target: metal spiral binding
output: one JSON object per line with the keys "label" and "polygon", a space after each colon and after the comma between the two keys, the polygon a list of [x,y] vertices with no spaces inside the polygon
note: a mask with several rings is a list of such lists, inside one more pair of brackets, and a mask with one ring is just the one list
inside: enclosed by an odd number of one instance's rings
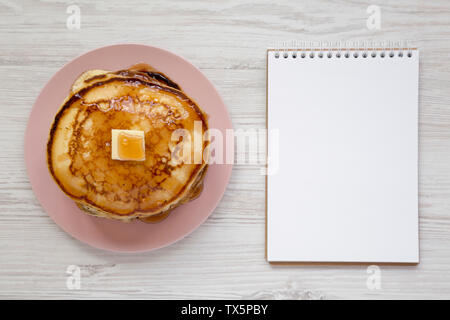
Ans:
{"label": "metal spiral binding", "polygon": [[372,58],[411,58],[415,49],[411,45],[409,41],[365,41],[325,42],[323,41],[318,43],[303,41],[300,45],[293,43],[293,45],[287,46],[285,44],[284,48],[268,49],[274,52],[275,59],[285,59],[289,58],[296,59],[326,59],[337,58],[352,59],[361,58],[365,59]]}

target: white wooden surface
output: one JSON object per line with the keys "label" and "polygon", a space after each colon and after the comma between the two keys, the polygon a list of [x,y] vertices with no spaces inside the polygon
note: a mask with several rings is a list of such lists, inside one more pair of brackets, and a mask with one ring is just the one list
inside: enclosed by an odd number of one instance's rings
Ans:
{"label": "white wooden surface", "polygon": [[[316,1],[252,1],[246,0],[206,1],[32,1],[0,0],[0,298],[291,298],[295,299],[342,298],[450,298],[450,4],[447,0],[423,1],[348,1],[338,0]],[[363,40],[412,40],[421,50],[420,99],[420,226],[421,265],[416,266],[381,266],[382,290],[369,290],[366,285],[367,275],[365,266],[270,266],[264,260],[264,233],[265,185],[258,166],[235,166],[229,186],[222,201],[206,223],[185,239],[167,248],[144,254],[115,254],[94,249],[73,239],[56,226],[42,209],[30,188],[23,159],[24,130],[31,107],[41,88],[62,65],[83,52],[108,44],[132,42],[159,46],[180,54],[199,67],[217,87],[230,111],[235,129],[265,128],[265,49],[277,41],[290,40]],[[66,289],[66,267],[73,264],[80,266],[82,271],[81,290]],[[381,9],[381,30],[371,31],[366,28],[367,6],[378,3]],[[67,6],[74,3],[81,8],[81,30],[66,29]]]}

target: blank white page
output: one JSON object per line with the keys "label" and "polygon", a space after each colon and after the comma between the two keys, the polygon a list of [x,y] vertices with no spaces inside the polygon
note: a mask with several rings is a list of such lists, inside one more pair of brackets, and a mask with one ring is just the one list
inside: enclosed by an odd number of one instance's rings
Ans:
{"label": "blank white page", "polygon": [[267,258],[269,262],[328,262],[419,263],[418,214],[418,81],[419,51],[414,49],[410,58],[405,51],[401,58],[395,50],[395,57],[381,57],[379,50],[376,57],[363,57],[361,51],[356,58],[351,50],[349,58],[332,56],[319,58],[316,51],[315,57],[292,57],[292,51],[286,59],[282,51],[277,59],[274,51],[268,50],[268,135],[279,134],[278,142],[269,136],[269,158],[278,157],[267,178]]}

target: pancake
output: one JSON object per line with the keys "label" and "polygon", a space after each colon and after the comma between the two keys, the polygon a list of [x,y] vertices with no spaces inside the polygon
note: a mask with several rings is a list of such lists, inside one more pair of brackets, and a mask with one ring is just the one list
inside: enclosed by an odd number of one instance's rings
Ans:
{"label": "pancake", "polygon": [[[74,82],[71,92],[56,115],[50,131],[47,147],[47,156],[49,171],[60,188],[85,212],[96,216],[127,221],[138,219],[147,222],[157,222],[166,217],[174,208],[195,198],[201,193],[207,165],[203,155],[209,155],[209,140],[201,138],[208,128],[206,115],[198,105],[182,91],[178,85],[163,74],[147,65],[140,64],[128,69],[112,72],[104,70],[90,70],[84,73]],[[121,161],[111,159],[111,129],[144,131],[145,141],[145,161]]]}

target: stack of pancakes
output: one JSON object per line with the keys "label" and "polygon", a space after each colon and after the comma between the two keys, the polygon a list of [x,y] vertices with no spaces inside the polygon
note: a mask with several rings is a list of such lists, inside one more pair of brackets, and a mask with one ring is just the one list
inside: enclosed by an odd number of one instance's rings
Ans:
{"label": "stack of pancakes", "polygon": [[[203,188],[203,181],[207,168],[207,155],[209,151],[209,139],[204,139],[203,135],[208,129],[207,116],[194,101],[187,96],[176,83],[163,74],[147,65],[140,64],[125,70],[113,72],[102,70],[91,70],[84,73],[74,82],[72,89],[56,116],[51,128],[47,148],[48,166],[51,174],[61,189],[83,210],[92,215],[126,221],[138,219],[148,222],[160,221],[174,208],[197,197]],[[144,131],[145,140],[145,161],[121,161],[111,159],[111,129]],[[184,136],[178,140],[173,138],[178,129],[182,129],[191,137],[201,137],[200,148],[180,149],[180,143],[193,143]]]}

